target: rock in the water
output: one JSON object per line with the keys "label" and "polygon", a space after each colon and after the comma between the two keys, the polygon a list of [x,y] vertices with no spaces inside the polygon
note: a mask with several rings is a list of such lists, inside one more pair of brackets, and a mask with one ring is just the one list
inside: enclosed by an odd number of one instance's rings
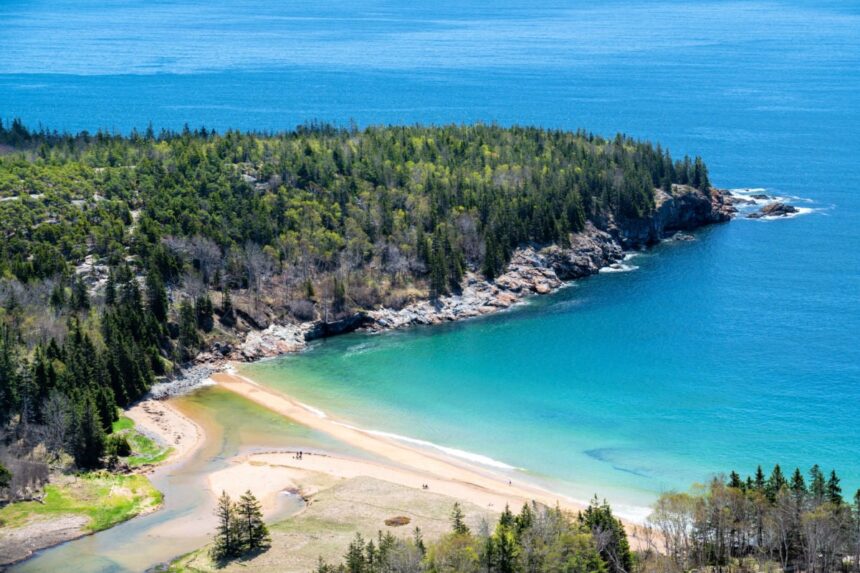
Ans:
{"label": "rock in the water", "polygon": [[783,217],[798,213],[798,209],[791,205],[779,202],[774,202],[763,207],[758,211],[747,215],[747,218],[756,219],[767,217]]}

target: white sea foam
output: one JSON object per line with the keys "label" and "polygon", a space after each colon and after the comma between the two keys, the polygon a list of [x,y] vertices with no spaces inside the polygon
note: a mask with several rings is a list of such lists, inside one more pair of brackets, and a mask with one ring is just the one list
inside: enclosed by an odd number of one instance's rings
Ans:
{"label": "white sea foam", "polygon": [[508,470],[513,470],[518,468],[484,455],[444,446],[428,441],[409,437],[393,433],[376,430],[368,430],[340,422],[334,422],[342,426],[376,436],[390,439],[424,447],[439,450],[448,455],[490,467]]}
{"label": "white sea foam", "polygon": [[319,409],[309,405],[301,402],[297,402],[301,407],[312,413],[318,417],[324,419],[328,417],[326,413]]}
{"label": "white sea foam", "polygon": [[788,214],[781,216],[767,216],[751,220],[767,221],[771,221],[783,219],[789,219],[819,211],[817,209],[805,207],[796,207],[797,212]]}
{"label": "white sea foam", "polygon": [[617,263],[610,266],[603,267],[598,271],[601,273],[611,273],[630,272],[638,269],[638,266]]}
{"label": "white sea foam", "polygon": [[652,512],[652,508],[645,506],[640,506],[614,503],[612,506],[613,513],[626,520],[641,525],[645,523],[648,517]]}
{"label": "white sea foam", "polygon": [[759,194],[767,192],[767,188],[733,188],[728,191],[733,194],[737,193],[738,194]]}

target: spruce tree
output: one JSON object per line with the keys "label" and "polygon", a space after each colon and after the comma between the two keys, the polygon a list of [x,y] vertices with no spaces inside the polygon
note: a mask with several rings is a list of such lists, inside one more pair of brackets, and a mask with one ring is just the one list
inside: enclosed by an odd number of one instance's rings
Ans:
{"label": "spruce tree", "polygon": [[453,506],[450,519],[451,519],[452,531],[456,534],[461,535],[465,535],[469,533],[469,529],[465,523],[464,514],[460,505],[459,502],[455,502]]}
{"label": "spruce tree", "polygon": [[821,503],[824,501],[826,492],[826,483],[824,475],[819,467],[816,463],[810,470],[810,479],[809,492],[813,497],[816,505]]}
{"label": "spruce tree", "polygon": [[93,400],[89,394],[85,394],[74,410],[70,432],[71,452],[77,466],[82,469],[93,469],[101,466],[101,457],[104,453],[105,443],[105,435],[102,423]]}
{"label": "spruce tree", "polygon": [[169,304],[166,289],[159,272],[154,269],[150,269],[146,276],[147,302],[147,307],[157,321],[163,323],[167,319]]}
{"label": "spruce tree", "polygon": [[114,270],[110,268],[107,280],[105,290],[105,304],[109,306],[113,306],[116,302],[117,297],[116,286],[116,280]]}
{"label": "spruce tree", "polygon": [[206,332],[210,332],[213,327],[213,306],[208,294],[203,294],[205,295],[198,296],[195,302],[195,311],[197,327]]}
{"label": "spruce tree", "polygon": [[223,561],[239,554],[240,548],[240,543],[239,534],[237,526],[237,518],[235,506],[227,492],[224,490],[218,500],[215,510],[215,515],[217,519],[216,532],[214,538],[214,544],[210,554],[215,561]]}
{"label": "spruce tree", "polygon": [[241,540],[246,550],[254,551],[268,547],[271,541],[267,527],[263,521],[261,508],[259,503],[250,490],[247,490],[240,498],[236,508],[237,512],[239,528],[241,535]]}
{"label": "spruce tree", "polygon": [[8,487],[11,482],[12,475],[10,471],[4,466],[0,463],[0,489],[4,489],[4,488]]}
{"label": "spruce tree", "polygon": [[232,302],[230,294],[230,289],[225,285],[222,298],[222,311],[220,321],[226,326],[231,327],[235,325],[236,321],[235,311]]}
{"label": "spruce tree", "polygon": [[600,554],[610,573],[629,573],[633,566],[633,557],[623,525],[620,520],[614,517],[610,507],[605,501],[601,505],[596,495],[584,512],[579,513],[579,522],[595,535],[608,536],[600,550]]}
{"label": "spruce tree", "polygon": [[182,348],[183,359],[188,360],[192,358],[196,352],[200,342],[197,330],[197,323],[195,311],[191,304],[187,301],[183,301],[180,306],[179,321],[179,341]]}
{"label": "spruce tree", "polygon": [[840,507],[843,503],[842,490],[840,485],[840,480],[835,471],[832,471],[826,485],[826,496],[828,501],[835,506]]}

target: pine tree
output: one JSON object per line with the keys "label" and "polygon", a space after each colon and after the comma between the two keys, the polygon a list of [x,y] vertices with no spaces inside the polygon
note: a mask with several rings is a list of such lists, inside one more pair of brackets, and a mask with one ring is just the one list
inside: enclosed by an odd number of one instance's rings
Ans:
{"label": "pine tree", "polygon": [[73,310],[80,311],[88,310],[90,307],[90,301],[87,288],[81,277],[77,277],[73,283],[70,305]]}
{"label": "pine tree", "polygon": [[230,288],[225,286],[222,299],[222,311],[220,321],[226,326],[231,327],[235,325],[236,321],[235,310],[234,310],[230,294]]}
{"label": "pine tree", "polygon": [[741,490],[745,487],[739,475],[736,471],[731,471],[728,486],[729,487]]}
{"label": "pine tree", "polygon": [[456,534],[463,535],[469,534],[469,528],[465,525],[464,514],[460,505],[459,502],[455,502],[451,514],[452,531]]}
{"label": "pine tree", "polygon": [[832,471],[826,485],[826,496],[828,501],[832,504],[838,507],[843,504],[842,490],[840,485],[840,480],[835,471]]}
{"label": "pine tree", "polygon": [[245,549],[249,551],[254,551],[268,547],[271,541],[267,527],[263,521],[261,508],[259,503],[250,490],[241,496],[237,505],[237,511],[239,527],[241,534],[241,539]]}
{"label": "pine tree", "polygon": [[169,304],[166,289],[159,272],[154,269],[150,269],[146,276],[147,304],[149,310],[158,322],[163,323],[167,319]]}
{"label": "pine tree", "polygon": [[766,484],[765,476],[763,472],[762,468],[759,464],[756,471],[753,484],[753,487],[756,492],[764,493]]}
{"label": "pine tree", "polygon": [[73,414],[70,432],[71,452],[78,467],[84,469],[92,469],[101,466],[101,457],[104,453],[105,443],[105,436],[102,423],[91,395],[85,394],[81,402],[76,405]]}
{"label": "pine tree", "polygon": [[197,323],[195,311],[191,304],[187,301],[183,301],[180,306],[179,321],[179,341],[182,348],[184,360],[188,360],[193,357],[198,347],[200,342],[197,330]]}
{"label": "pine tree", "polygon": [[237,523],[236,508],[229,495],[224,490],[218,500],[215,510],[215,515],[217,519],[217,524],[213,547],[211,551],[212,558],[217,561],[223,561],[239,554],[241,545],[237,528]]}
{"label": "pine tree", "polygon": [[782,488],[788,486],[779,464],[776,464],[768,480],[766,486],[766,494],[768,499],[771,503],[775,501],[776,497]]}
{"label": "pine tree", "polygon": [[365,554],[365,543],[360,533],[356,533],[355,537],[348,548],[345,558],[346,571],[349,573],[364,573],[367,571]]}
{"label": "pine tree", "polygon": [[813,497],[816,505],[821,503],[824,501],[826,492],[826,484],[824,475],[817,464],[810,469],[810,479],[809,492]]}
{"label": "pine tree", "polygon": [[107,280],[105,290],[105,304],[109,306],[113,306],[116,302],[117,295],[116,288],[116,280],[114,270],[110,268]]}
{"label": "pine tree", "polygon": [[196,326],[205,332],[210,332],[214,326],[213,317],[213,306],[210,298],[207,293],[197,297],[195,304],[195,308]]}
{"label": "pine tree", "polygon": [[633,566],[633,554],[631,553],[625,530],[621,521],[613,516],[611,509],[605,501],[601,504],[596,495],[584,512],[580,512],[578,518],[580,523],[595,535],[608,536],[601,549],[600,554],[610,573],[629,573]]}
{"label": "pine tree", "polygon": [[4,488],[8,487],[11,482],[12,475],[10,471],[4,466],[0,463],[0,490],[4,489]]}
{"label": "pine tree", "polygon": [[[414,543],[422,559],[426,554],[426,546],[423,539],[423,535],[420,528],[416,527],[413,532],[413,537]],[[857,500],[858,508],[860,508],[860,490],[858,490]]]}

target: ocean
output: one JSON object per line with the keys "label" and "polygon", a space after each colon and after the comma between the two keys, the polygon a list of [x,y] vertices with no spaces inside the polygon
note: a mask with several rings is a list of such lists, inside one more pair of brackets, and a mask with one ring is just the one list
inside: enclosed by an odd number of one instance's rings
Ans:
{"label": "ocean", "polygon": [[316,120],[341,124],[498,122],[627,134],[706,159],[713,184],[726,188],[755,188],[806,209],[796,218],[768,221],[739,220],[700,231],[693,242],[668,242],[628,260],[629,272],[600,274],[500,315],[449,325],[372,336],[356,334],[315,343],[306,353],[250,366],[247,373],[358,426],[425,441],[541,481],[581,499],[604,496],[629,516],[641,516],[656,495],[732,470],[749,473],[759,464],[837,469],[850,493],[860,486],[860,134],[860,5],[848,2],[770,2],[612,1],[600,3],[499,1],[491,4],[386,2],[118,1],[99,6],[80,0],[47,3],[6,1],[0,4],[0,117],[61,130],[205,127],[279,130]]}

